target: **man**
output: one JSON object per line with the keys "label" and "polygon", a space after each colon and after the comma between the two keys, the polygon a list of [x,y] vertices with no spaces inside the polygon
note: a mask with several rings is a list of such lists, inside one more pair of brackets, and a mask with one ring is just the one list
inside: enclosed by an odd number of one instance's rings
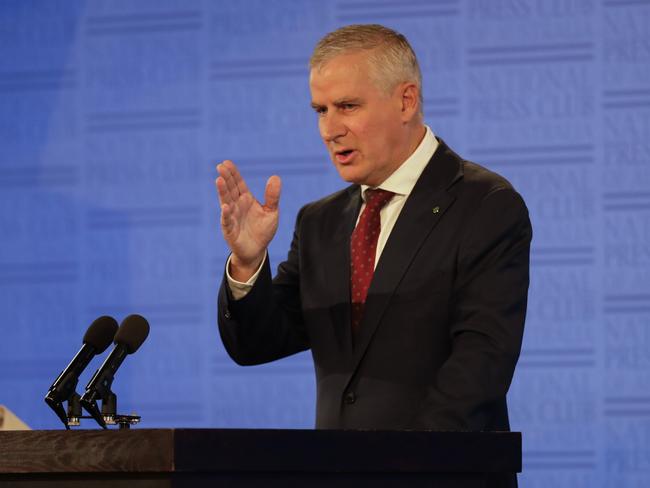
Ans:
{"label": "man", "polygon": [[479,430],[509,430],[506,395],[519,354],[526,308],[531,228],[525,204],[505,179],[475,164],[461,159],[423,123],[420,69],[412,49],[402,35],[378,25],[356,25],[335,30],[319,42],[310,61],[310,88],[322,138],[341,178],[352,185],[300,209],[288,257],[272,280],[266,249],[277,228],[281,180],[273,175],[266,184],[264,205],[253,199],[235,165],[228,160],[219,165],[216,183],[221,204],[221,230],[231,250],[219,296],[219,329],[228,354],[239,364],[259,364],[311,348],[317,379],[316,428]]}

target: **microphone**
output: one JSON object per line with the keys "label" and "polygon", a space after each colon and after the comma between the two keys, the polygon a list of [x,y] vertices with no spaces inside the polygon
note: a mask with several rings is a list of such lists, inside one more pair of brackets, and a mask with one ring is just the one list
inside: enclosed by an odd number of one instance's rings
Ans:
{"label": "microphone", "polygon": [[[113,340],[116,345],[104,362],[95,373],[87,385],[86,390],[80,401],[82,406],[98,423],[102,428],[107,429],[104,415],[110,416],[115,413],[116,400],[111,388],[115,373],[128,354],[135,353],[148,336],[150,327],[146,319],[140,315],[134,314],[124,318]],[[102,399],[102,412],[100,413],[97,404],[98,399]],[[106,411],[109,407],[111,411]]]}
{"label": "microphone", "polygon": [[83,337],[83,344],[81,348],[69,364],[59,375],[49,389],[44,400],[52,408],[62,421],[67,429],[69,429],[68,417],[62,405],[63,401],[69,401],[74,396],[79,377],[94,356],[103,352],[110,344],[118,328],[116,320],[108,316],[101,316],[91,323]]}

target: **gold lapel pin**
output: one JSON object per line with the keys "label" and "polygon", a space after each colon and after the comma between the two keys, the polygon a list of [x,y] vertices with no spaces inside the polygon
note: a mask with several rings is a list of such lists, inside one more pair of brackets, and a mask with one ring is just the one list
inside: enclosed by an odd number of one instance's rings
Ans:
{"label": "gold lapel pin", "polygon": [[432,212],[435,214],[439,213],[440,209],[440,207],[439,206],[435,206],[434,208],[433,206]]}

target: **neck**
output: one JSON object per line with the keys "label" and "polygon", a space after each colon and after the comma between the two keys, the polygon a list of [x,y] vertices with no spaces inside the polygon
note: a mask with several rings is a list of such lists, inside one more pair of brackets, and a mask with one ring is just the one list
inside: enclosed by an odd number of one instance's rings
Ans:
{"label": "neck", "polygon": [[426,135],[426,128],[423,122],[419,122],[415,127],[409,129],[409,133],[407,137],[405,146],[407,149],[399,157],[400,162],[399,165],[395,166],[389,174],[385,175],[381,181],[368,181],[359,183],[371,187],[377,187],[389,177],[411,157]]}
{"label": "neck", "polygon": [[417,147],[422,141],[423,140],[426,133],[426,127],[423,122],[419,121],[414,131],[414,139],[416,140],[415,145],[413,148],[413,152]]}
{"label": "neck", "polygon": [[413,127],[407,139],[408,143],[407,146],[409,150],[405,153],[405,157],[401,158],[403,159],[402,163],[408,159],[412,155],[423,140],[426,133],[426,128],[424,124],[420,121]]}

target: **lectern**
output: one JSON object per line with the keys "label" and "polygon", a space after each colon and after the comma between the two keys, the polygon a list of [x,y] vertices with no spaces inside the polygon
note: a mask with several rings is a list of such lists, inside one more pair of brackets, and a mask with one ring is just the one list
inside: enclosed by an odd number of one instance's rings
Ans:
{"label": "lectern", "polygon": [[212,487],[401,487],[492,487],[493,481],[521,471],[521,434],[512,432],[345,431],[331,430],[168,429],[100,430],[0,432],[0,487],[83,487],[87,488]]}

